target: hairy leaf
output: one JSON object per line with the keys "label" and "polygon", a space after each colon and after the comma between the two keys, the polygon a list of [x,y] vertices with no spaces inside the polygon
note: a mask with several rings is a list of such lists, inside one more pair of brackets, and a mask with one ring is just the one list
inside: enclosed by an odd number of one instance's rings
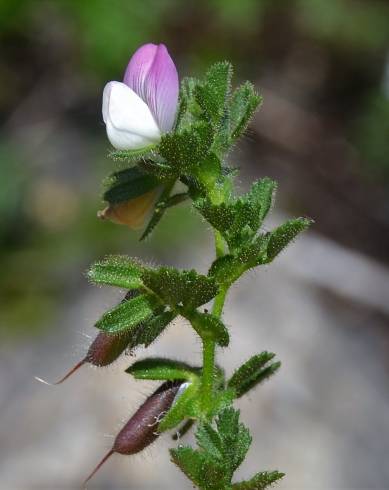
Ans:
{"label": "hairy leaf", "polygon": [[144,268],[136,261],[125,256],[117,256],[108,256],[103,260],[94,264],[87,273],[87,276],[90,281],[96,284],[102,284],[120,287],[128,289],[137,289],[142,285],[141,276]]}
{"label": "hairy leaf", "polygon": [[235,90],[231,98],[229,106],[231,139],[234,140],[241,136],[247,127],[247,126],[255,111],[262,101],[262,97],[256,93],[254,87],[250,82],[246,82]]}
{"label": "hairy leaf", "polygon": [[160,154],[164,157],[169,164],[174,165],[179,173],[185,173],[193,170],[205,159],[209,152],[213,135],[212,128],[205,122],[193,123],[190,128],[186,129],[179,133],[168,133],[163,135],[160,142],[159,147]]}
{"label": "hairy leaf", "polygon": [[209,301],[216,296],[218,289],[214,279],[200,274],[193,270],[189,271],[180,271],[171,267],[163,267],[153,270],[145,270],[142,275],[143,283],[167,304],[173,306],[182,304],[185,308],[195,308]]}
{"label": "hairy leaf", "polygon": [[269,234],[269,240],[267,250],[267,256],[266,263],[270,262],[291,242],[295,239],[297,235],[308,228],[312,224],[312,220],[305,218],[298,218],[296,219],[292,219],[283,224],[277,228]]}
{"label": "hairy leaf", "polygon": [[277,471],[270,472],[262,472],[258,473],[248,481],[243,481],[232,485],[232,490],[263,490],[276,482],[285,476],[285,474]]}
{"label": "hairy leaf", "polygon": [[154,310],[159,306],[154,298],[146,293],[129,300],[124,301],[104,314],[101,318],[95,325],[98,329],[102,330],[108,333],[119,333],[126,332],[134,328],[151,317],[152,317]]}
{"label": "hairy leaf", "polygon": [[129,367],[126,371],[137,379],[160,380],[185,380],[190,381],[197,377],[199,369],[198,368],[194,368],[185,363],[173,360],[162,358],[148,358],[137,362],[136,362]]}
{"label": "hairy leaf", "polygon": [[228,346],[229,342],[229,335],[227,330],[225,326],[221,320],[217,317],[211,314],[207,313],[201,313],[197,311],[193,311],[189,313],[188,312],[187,317],[190,321],[193,327],[202,338],[208,338],[213,340],[221,346],[224,347]]}
{"label": "hairy leaf", "polygon": [[226,62],[220,62],[215,64],[210,68],[205,77],[205,81],[195,87],[196,100],[203,111],[206,118],[215,125],[219,125],[221,119],[225,111],[225,106],[230,90],[232,74],[232,67],[230,63]]}
{"label": "hairy leaf", "polygon": [[279,368],[281,364],[280,362],[269,363],[274,357],[276,355],[265,351],[261,353],[253,356],[235,371],[233,375],[227,383],[228,388],[235,390],[237,399],[243,395],[276,372]]}

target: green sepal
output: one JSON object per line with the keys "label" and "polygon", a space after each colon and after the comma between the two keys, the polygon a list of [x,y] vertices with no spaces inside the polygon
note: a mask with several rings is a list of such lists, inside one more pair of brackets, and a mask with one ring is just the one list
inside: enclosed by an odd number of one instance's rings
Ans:
{"label": "green sepal", "polygon": [[231,80],[233,71],[231,63],[225,62],[218,62],[211,66],[206,75],[203,83],[196,85],[195,89],[195,96],[197,101],[203,112],[205,118],[211,122],[214,126],[218,126],[225,112],[226,103],[231,87]]}
{"label": "green sepal", "polygon": [[249,82],[246,82],[235,90],[230,99],[229,107],[230,123],[230,139],[233,141],[243,134],[256,110],[262,101],[262,97],[256,93],[253,85]]}
{"label": "green sepal", "polygon": [[253,477],[249,480],[236,483],[232,485],[232,490],[263,490],[268,487],[275,483],[279,480],[283,478],[286,474],[276,471],[268,472],[266,471],[258,473]]}
{"label": "green sepal", "polygon": [[187,271],[180,271],[171,267],[163,267],[153,270],[144,270],[142,277],[144,285],[156,294],[165,303],[172,306],[181,305],[185,308],[195,308],[209,301],[216,296],[218,289],[214,279],[200,274],[193,270]]}
{"label": "green sepal", "polygon": [[229,335],[227,330],[225,326],[221,320],[217,317],[209,313],[201,313],[195,310],[194,311],[188,312],[186,316],[190,321],[193,327],[202,339],[209,339],[213,340],[222,347],[228,346],[229,342]]}
{"label": "green sepal", "polygon": [[101,284],[119,287],[129,289],[136,289],[140,288],[142,284],[141,277],[143,270],[143,266],[136,261],[125,256],[116,255],[112,255],[92,265],[86,275],[91,282],[95,284]]}
{"label": "green sepal", "polygon": [[234,390],[236,394],[236,398],[240,397],[272,375],[278,370],[281,364],[280,362],[269,363],[274,358],[275,354],[265,351],[253,356],[236,370],[227,383],[227,388]]}
{"label": "green sepal", "polygon": [[299,218],[295,219],[291,219],[277,228],[273,231],[269,233],[269,239],[267,249],[267,257],[265,263],[269,263],[291,242],[296,238],[298,234],[306,230],[313,222],[313,221],[307,218]]}
{"label": "green sepal", "polygon": [[141,323],[149,319],[153,314],[155,309],[157,309],[159,304],[155,298],[148,294],[143,294],[132,299],[123,301],[115,307],[107,312],[96,322],[95,326],[102,331],[109,333],[123,333],[135,328]]}
{"label": "green sepal", "polygon": [[205,122],[196,122],[188,128],[178,133],[168,133],[162,136],[159,146],[159,152],[165,158],[168,163],[176,168],[178,173],[192,173],[206,157],[209,152],[213,137],[213,132],[211,126]]}
{"label": "green sepal", "polygon": [[199,369],[192,367],[185,363],[173,360],[162,358],[148,358],[136,362],[129,367],[126,371],[126,373],[130,374],[136,379],[159,380],[179,380],[192,381],[198,377]]}
{"label": "green sepal", "polygon": [[192,380],[170,409],[164,416],[158,426],[158,431],[161,432],[172,429],[178,425],[184,420],[190,418],[196,418],[200,415],[199,398],[200,381],[196,379],[192,378]]}
{"label": "green sepal", "polygon": [[122,161],[131,163],[135,163],[139,160],[143,158],[148,158],[153,156],[157,146],[156,144],[152,144],[143,148],[137,149],[117,150],[113,150],[109,152],[108,156],[115,161]]}
{"label": "green sepal", "polygon": [[115,204],[133,199],[145,194],[162,184],[157,178],[144,172],[138,167],[132,167],[121,171],[113,173],[107,180],[105,184],[108,188],[103,195],[104,200],[111,204]]}

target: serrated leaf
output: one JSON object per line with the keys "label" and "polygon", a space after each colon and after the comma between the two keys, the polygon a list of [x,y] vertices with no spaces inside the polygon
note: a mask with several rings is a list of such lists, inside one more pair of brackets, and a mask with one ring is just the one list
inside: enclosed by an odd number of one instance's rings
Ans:
{"label": "serrated leaf", "polygon": [[154,315],[142,324],[139,330],[138,337],[138,341],[137,345],[145,344],[143,345],[147,348],[162,332],[173,320],[176,316],[175,312],[170,311],[166,311],[161,313]]}
{"label": "serrated leaf", "polygon": [[192,378],[192,380],[180,396],[174,403],[158,425],[158,431],[163,432],[172,429],[188,418],[197,418],[200,414],[199,401],[199,389],[200,385],[198,381]]}
{"label": "serrated leaf", "polygon": [[285,474],[277,471],[271,472],[263,472],[257,473],[254,477],[247,481],[243,481],[232,485],[232,490],[263,490],[276,482],[285,476]]}
{"label": "serrated leaf", "polygon": [[193,327],[196,331],[203,339],[206,338],[214,340],[218,344],[223,347],[228,346],[229,342],[229,335],[227,330],[225,326],[221,320],[217,317],[209,313],[201,313],[197,311],[191,311],[193,312],[188,312],[187,317],[190,321]]}
{"label": "serrated leaf", "polygon": [[237,399],[243,395],[276,372],[280,368],[281,362],[269,363],[274,357],[274,354],[265,351],[260,354],[253,356],[235,371],[233,375],[227,383],[228,388],[233,389],[236,393]]}
{"label": "serrated leaf", "polygon": [[230,134],[231,140],[234,140],[243,134],[256,110],[262,101],[262,97],[256,93],[254,87],[250,82],[246,82],[235,90],[231,97],[229,106],[230,122]]}
{"label": "serrated leaf", "polygon": [[192,482],[200,488],[202,487],[203,479],[203,458],[201,454],[197,451],[190,447],[180,447],[176,449],[170,449],[170,452],[172,460]]}
{"label": "serrated leaf", "polygon": [[154,311],[158,306],[156,299],[146,293],[129,300],[124,301],[104,314],[101,319],[96,322],[95,327],[108,333],[119,333],[126,332],[136,327],[141,323],[149,319],[153,315]]}
{"label": "serrated leaf", "polygon": [[212,128],[205,122],[198,122],[179,133],[167,133],[162,136],[159,146],[159,152],[168,163],[176,167],[178,173],[183,173],[194,170],[208,155],[212,141],[213,135]]}
{"label": "serrated leaf", "polygon": [[274,196],[277,186],[276,182],[268,178],[263,178],[253,184],[247,196],[247,200],[252,204],[254,215],[254,221],[251,222],[250,225],[253,229],[257,230],[263,221],[266,217],[268,213],[271,208],[273,202]]}
{"label": "serrated leaf", "polygon": [[173,360],[162,358],[148,358],[134,363],[125,371],[136,379],[161,380],[183,380],[190,381],[195,379],[198,376],[199,368],[194,368],[185,363]]}
{"label": "serrated leaf", "polygon": [[223,285],[229,285],[233,283],[245,270],[244,265],[237,257],[231,254],[227,254],[215,260],[211,266],[209,270],[208,275],[214,278],[217,283]]}
{"label": "serrated leaf", "polygon": [[312,220],[305,218],[299,218],[295,219],[291,219],[277,228],[273,231],[269,233],[269,240],[267,248],[267,258],[265,263],[269,263],[291,242],[295,239],[297,235],[305,230],[312,224]]}
{"label": "serrated leaf", "polygon": [[225,480],[225,477],[222,466],[215,465],[213,461],[204,453],[195,450],[190,447],[182,447],[175,449],[171,449],[170,453],[172,457],[172,461],[180,468],[193,483],[203,490],[219,490],[224,489],[223,481]]}
{"label": "serrated leaf", "polygon": [[108,187],[103,196],[104,200],[111,204],[115,204],[128,201],[134,199],[147,193],[161,184],[160,180],[151,175],[146,174],[138,167],[133,167],[114,173],[106,182],[106,186]]}
{"label": "serrated leaf", "polygon": [[213,205],[208,199],[202,198],[194,201],[194,205],[196,208],[212,226],[222,233],[223,235],[230,229],[234,222],[235,218],[235,211],[234,206],[224,203],[219,204],[221,205]]}
{"label": "serrated leaf", "polygon": [[230,91],[232,74],[232,65],[227,62],[220,62],[213,65],[208,71],[205,77],[205,81],[195,87],[195,93],[197,101],[203,111],[206,118],[214,125],[219,125],[220,122],[225,112],[226,101]]}
{"label": "serrated leaf", "polygon": [[212,458],[223,462],[223,446],[222,441],[217,431],[213,429],[211,425],[207,423],[200,424],[196,432],[196,438],[198,446],[206,452],[210,454]]}
{"label": "serrated leaf", "polygon": [[199,113],[199,107],[197,102],[194,97],[195,87],[200,83],[197,79],[189,77],[184,77],[181,83],[179,98],[179,106],[176,121],[176,131],[179,131],[191,125],[194,121],[196,117]]}
{"label": "serrated leaf", "polygon": [[226,409],[221,412],[216,420],[216,424],[222,443],[224,460],[228,462],[228,467],[230,471],[230,479],[232,478],[232,474],[240,465],[243,461],[251,443],[252,439],[248,430],[243,424],[239,422],[239,416],[240,412],[231,407]]}
{"label": "serrated leaf", "polygon": [[128,289],[137,289],[142,285],[141,276],[144,268],[138,263],[136,261],[125,256],[115,255],[117,256],[109,256],[101,261],[94,264],[92,266],[87,273],[87,276],[90,281],[96,284],[102,284],[120,287]]}
{"label": "serrated leaf", "polygon": [[143,283],[167,304],[173,306],[182,304],[185,308],[195,308],[209,301],[216,296],[218,289],[214,279],[200,274],[193,270],[189,271],[180,271],[171,267],[163,267],[153,270],[144,270],[142,277]]}

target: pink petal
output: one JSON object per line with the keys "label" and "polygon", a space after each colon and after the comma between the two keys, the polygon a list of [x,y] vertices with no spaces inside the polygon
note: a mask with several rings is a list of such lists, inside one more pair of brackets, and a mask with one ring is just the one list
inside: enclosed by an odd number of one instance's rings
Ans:
{"label": "pink petal", "polygon": [[146,44],[137,50],[131,59],[127,67],[124,77],[124,83],[134,90],[146,103],[149,107],[155,118],[161,132],[169,132],[173,127],[177,109],[178,102],[179,84],[177,71],[173,61],[164,45]]}

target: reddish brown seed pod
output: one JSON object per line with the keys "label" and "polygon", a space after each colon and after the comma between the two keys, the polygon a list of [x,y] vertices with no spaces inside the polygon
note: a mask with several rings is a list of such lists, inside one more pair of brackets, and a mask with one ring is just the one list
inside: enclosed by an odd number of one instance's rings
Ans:
{"label": "reddish brown seed pod", "polygon": [[[128,347],[133,345],[137,335],[137,331],[131,331],[127,333],[117,334],[106,334],[104,331],[99,333],[91,344],[85,357],[72,368],[60,379],[54,383],[49,383],[39,378],[36,379],[46,384],[52,384],[56,385],[62,383],[82,366],[86,363],[99,367],[107,366],[114,362],[124,351]],[[129,291],[121,302],[134,298],[139,293],[136,291]]]}
{"label": "reddish brown seed pod", "polygon": [[124,351],[128,346],[134,333],[128,334],[109,335],[103,332],[100,332],[91,344],[85,357],[79,362],[64,376],[53,384],[60,384],[81,367],[84,363],[89,363],[95,366],[100,367],[107,366],[116,360]]}
{"label": "reddish brown seed pod", "polygon": [[159,422],[172,405],[180,387],[183,381],[169,382],[164,383],[151,395],[147,399],[139,408],[122,429],[116,437],[112,448],[104,457],[93,471],[84,482],[84,486],[89,480],[98,470],[102,465],[113,453],[117,453],[125,455],[131,455],[139,452],[152,443],[159,435],[156,430]]}

